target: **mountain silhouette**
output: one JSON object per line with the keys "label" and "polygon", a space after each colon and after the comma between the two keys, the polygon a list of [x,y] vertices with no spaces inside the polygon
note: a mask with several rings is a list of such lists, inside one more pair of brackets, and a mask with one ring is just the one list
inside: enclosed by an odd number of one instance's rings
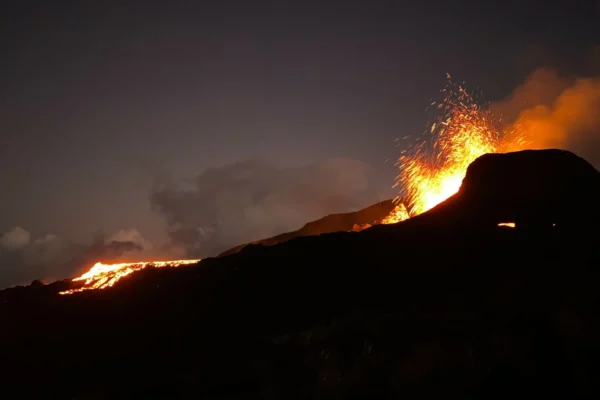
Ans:
{"label": "mountain silhouette", "polygon": [[[4,391],[17,390],[23,398],[220,398],[226,399],[272,398],[504,398],[515,393],[539,397],[554,395],[572,398],[599,398],[600,312],[598,233],[600,189],[600,173],[584,160],[562,149],[484,155],[471,164],[459,192],[428,212],[398,224],[374,226],[359,232],[336,232],[297,237],[269,245],[251,244],[221,257],[207,259],[192,267],[145,269],[127,277],[112,288],[64,296],[56,295],[68,282],[0,291],[0,316]],[[514,229],[497,225],[501,222],[514,222]]]}

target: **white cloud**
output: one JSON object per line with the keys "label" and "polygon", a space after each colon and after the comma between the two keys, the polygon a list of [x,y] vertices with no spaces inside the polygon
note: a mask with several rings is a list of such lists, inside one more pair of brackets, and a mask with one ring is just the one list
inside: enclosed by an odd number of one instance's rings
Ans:
{"label": "white cloud", "polygon": [[20,227],[15,227],[8,232],[7,232],[0,237],[0,246],[8,250],[17,250],[22,248],[26,246],[30,243],[30,239],[31,235],[28,231]]}

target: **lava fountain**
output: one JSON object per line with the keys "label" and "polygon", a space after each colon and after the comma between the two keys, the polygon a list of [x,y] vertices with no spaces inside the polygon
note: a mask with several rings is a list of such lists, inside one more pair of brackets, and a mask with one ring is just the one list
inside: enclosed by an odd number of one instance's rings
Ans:
{"label": "lava fountain", "polygon": [[148,267],[162,268],[163,267],[176,267],[198,263],[200,259],[193,259],[189,260],[155,261],[147,261],[128,263],[105,264],[101,262],[97,262],[89,271],[78,277],[73,279],[72,282],[84,281],[83,286],[77,288],[60,292],[58,293],[64,295],[94,289],[104,289],[112,286],[122,278],[132,273]]}
{"label": "lava fountain", "polygon": [[458,192],[468,166],[476,159],[484,154],[521,150],[528,146],[518,126],[512,126],[508,129],[498,129],[494,123],[496,121],[489,106],[480,106],[474,97],[461,86],[453,83],[448,74],[448,84],[442,91],[444,97],[441,103],[431,103],[441,114],[417,141],[401,154],[396,164],[401,169],[394,186],[402,187],[404,193],[403,202],[396,198],[397,207],[381,222],[387,224],[399,222],[429,210]]}

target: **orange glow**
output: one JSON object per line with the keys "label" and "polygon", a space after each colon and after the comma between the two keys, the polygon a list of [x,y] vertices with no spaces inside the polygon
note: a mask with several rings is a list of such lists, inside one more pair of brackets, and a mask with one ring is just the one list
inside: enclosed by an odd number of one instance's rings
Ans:
{"label": "orange glow", "polygon": [[397,200],[397,208],[381,222],[387,224],[399,222],[429,210],[458,192],[469,164],[484,154],[525,149],[526,143],[519,129],[514,128],[509,131],[500,131],[493,125],[494,117],[489,109],[479,106],[472,96],[461,86],[453,85],[449,80],[449,84],[442,92],[446,94],[444,100],[438,104],[432,103],[437,109],[442,111],[442,116],[430,126],[427,133],[408,151],[402,153],[397,163],[400,170],[395,186],[401,186],[405,192],[403,202]]}
{"label": "orange glow", "polygon": [[391,213],[381,221],[382,224],[389,224],[399,222],[408,219],[410,216],[406,207],[403,203],[399,203]]}
{"label": "orange glow", "polygon": [[59,293],[64,295],[94,289],[104,289],[112,286],[122,278],[132,273],[143,269],[149,266],[158,268],[165,267],[176,267],[184,265],[188,265],[198,263],[200,259],[192,260],[153,261],[146,261],[131,263],[105,264],[101,262],[97,262],[88,272],[78,277],[73,279],[73,282],[84,281],[84,285],[76,289],[67,290]]}
{"label": "orange glow", "polygon": [[498,226],[501,227],[506,227],[515,228],[516,226],[517,225],[513,222],[505,222],[503,223],[498,223]]}

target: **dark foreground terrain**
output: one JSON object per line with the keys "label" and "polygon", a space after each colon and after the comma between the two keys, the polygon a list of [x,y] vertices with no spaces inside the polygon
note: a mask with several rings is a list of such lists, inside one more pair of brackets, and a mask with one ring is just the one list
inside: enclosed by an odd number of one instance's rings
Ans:
{"label": "dark foreground terrain", "polygon": [[[117,399],[182,398],[225,399],[271,398],[292,399],[319,398],[506,398],[515,396],[577,398],[600,398],[600,303],[599,278],[600,174],[590,164],[570,153],[552,150],[483,156],[471,165],[459,193],[429,212],[397,225],[381,225],[359,232],[344,232],[296,238],[273,246],[249,245],[233,255],[204,260],[196,266],[173,269],[145,269],[111,289],[68,296],[55,295],[63,283],[0,292],[0,333],[3,391],[8,398]],[[497,227],[498,222],[516,222],[516,228]]]}

